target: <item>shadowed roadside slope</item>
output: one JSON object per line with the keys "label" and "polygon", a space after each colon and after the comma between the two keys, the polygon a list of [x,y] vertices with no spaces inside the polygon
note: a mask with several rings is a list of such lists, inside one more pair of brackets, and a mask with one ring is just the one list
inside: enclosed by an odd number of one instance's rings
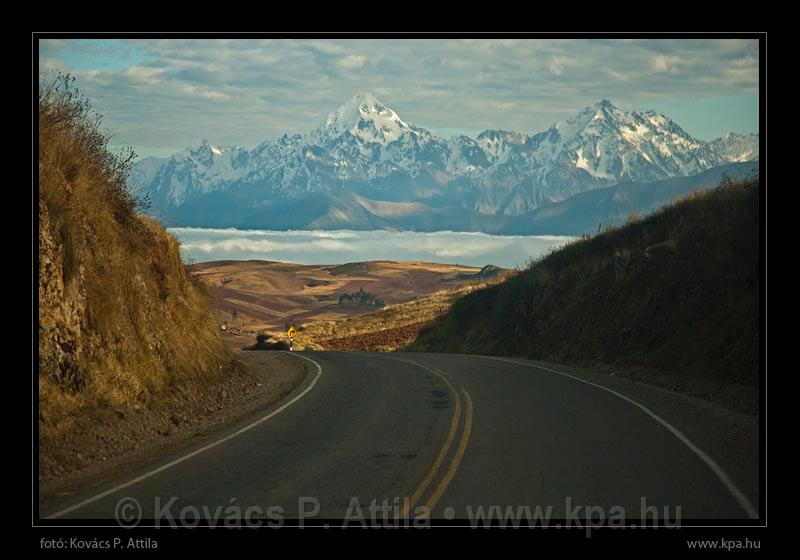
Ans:
{"label": "shadowed roadside slope", "polygon": [[450,311],[423,329],[407,350],[418,351],[518,356],[586,366],[644,380],[726,404],[743,411],[752,412],[758,409],[759,345],[759,179],[734,182],[726,181],[719,188],[683,199],[644,218],[569,245],[532,264],[529,269],[503,283],[479,290],[456,301]]}

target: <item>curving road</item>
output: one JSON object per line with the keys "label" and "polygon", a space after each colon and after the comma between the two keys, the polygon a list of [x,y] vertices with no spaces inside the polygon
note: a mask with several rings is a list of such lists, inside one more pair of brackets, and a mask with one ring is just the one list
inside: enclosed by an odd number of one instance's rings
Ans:
{"label": "curving road", "polygon": [[305,382],[281,403],[156,464],[76,496],[49,504],[42,517],[91,519],[114,518],[122,498],[134,498],[145,519],[184,514],[186,505],[212,512],[233,505],[260,515],[323,520],[358,515],[368,518],[371,500],[388,506],[388,515],[380,510],[376,517],[413,515],[444,519],[490,516],[512,511],[523,518],[556,519],[583,518],[614,520],[674,516],[679,505],[681,519],[744,519],[757,516],[752,497],[746,496],[711,457],[660,416],[621,393],[553,369],[519,361],[483,357],[437,354],[389,354],[326,352],[295,353],[308,362],[309,374]]}

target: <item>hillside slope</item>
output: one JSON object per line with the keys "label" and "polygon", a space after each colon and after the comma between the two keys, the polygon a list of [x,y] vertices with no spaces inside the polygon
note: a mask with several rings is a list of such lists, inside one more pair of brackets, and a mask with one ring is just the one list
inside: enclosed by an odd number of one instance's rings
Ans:
{"label": "hillside slope", "polygon": [[759,189],[757,180],[724,183],[721,187],[673,204],[645,219],[572,244],[534,263],[529,269],[503,283],[470,294],[457,301],[448,313],[425,328],[407,350],[517,356],[592,367],[655,383],[753,412],[758,407],[759,356]]}
{"label": "hillside slope", "polygon": [[180,258],[177,241],[156,222],[138,215],[136,201],[126,189],[128,158],[110,153],[98,119],[85,101],[71,88],[71,82],[62,78],[39,90],[39,164],[38,299],[40,477],[53,476],[75,462],[76,447],[101,417],[152,407],[170,390],[180,386],[204,387],[242,369],[219,338],[206,288],[191,277]]}

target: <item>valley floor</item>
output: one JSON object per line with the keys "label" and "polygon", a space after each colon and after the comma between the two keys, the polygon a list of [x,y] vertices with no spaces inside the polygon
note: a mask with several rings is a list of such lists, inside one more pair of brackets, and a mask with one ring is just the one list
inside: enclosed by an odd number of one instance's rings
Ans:
{"label": "valley floor", "polygon": [[[356,349],[352,342],[326,343],[330,339],[350,338],[354,332],[374,331],[403,327],[403,342],[414,340],[419,327],[434,316],[427,312],[415,318],[406,315],[398,322],[398,314],[382,312],[396,306],[425,301],[436,294],[461,292],[475,283],[502,277],[505,271],[495,267],[480,268],[458,265],[412,262],[372,261],[339,265],[308,265],[263,261],[218,261],[195,264],[193,270],[212,290],[217,319],[224,341],[235,350],[253,344],[258,333],[265,332],[281,336],[288,324],[294,324],[301,332],[299,339],[303,347]],[[340,296],[356,294],[363,291],[375,299],[366,304],[353,301],[340,301]],[[379,321],[370,318],[368,327],[358,328],[358,317],[377,316]],[[411,323],[418,323],[416,331],[406,328]],[[429,303],[441,306],[442,297]],[[374,344],[367,347],[360,345],[357,349],[373,349]],[[309,336],[312,330],[315,334],[312,340]],[[418,305],[417,312],[426,305]]]}

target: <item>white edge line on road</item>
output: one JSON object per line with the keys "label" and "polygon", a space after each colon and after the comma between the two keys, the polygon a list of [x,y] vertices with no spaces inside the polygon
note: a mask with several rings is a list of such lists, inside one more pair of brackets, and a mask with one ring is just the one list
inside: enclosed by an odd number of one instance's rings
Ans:
{"label": "white edge line on road", "polygon": [[238,436],[261,424],[285,410],[314,388],[322,373],[322,367],[314,360],[296,353],[285,353],[299,357],[314,364],[317,369],[316,375],[310,384],[300,393],[273,411],[236,431],[163,465],[126,482],[118,485],[46,517],[45,519],[55,519],[126,488],[153,476]]}
{"label": "white edge line on road", "polygon": [[727,489],[747,515],[753,519],[758,519],[758,512],[743,493],[734,483],[721,467],[707,454],[688,439],[683,433],[661,417],[640,403],[612,389],[572,375],[543,366],[522,361],[492,356],[470,356],[474,357],[480,357],[522,365],[547,371],[573,379],[582,383],[596,387],[614,395],[632,404],[640,409],[664,427],[700,458],[708,466]]}

